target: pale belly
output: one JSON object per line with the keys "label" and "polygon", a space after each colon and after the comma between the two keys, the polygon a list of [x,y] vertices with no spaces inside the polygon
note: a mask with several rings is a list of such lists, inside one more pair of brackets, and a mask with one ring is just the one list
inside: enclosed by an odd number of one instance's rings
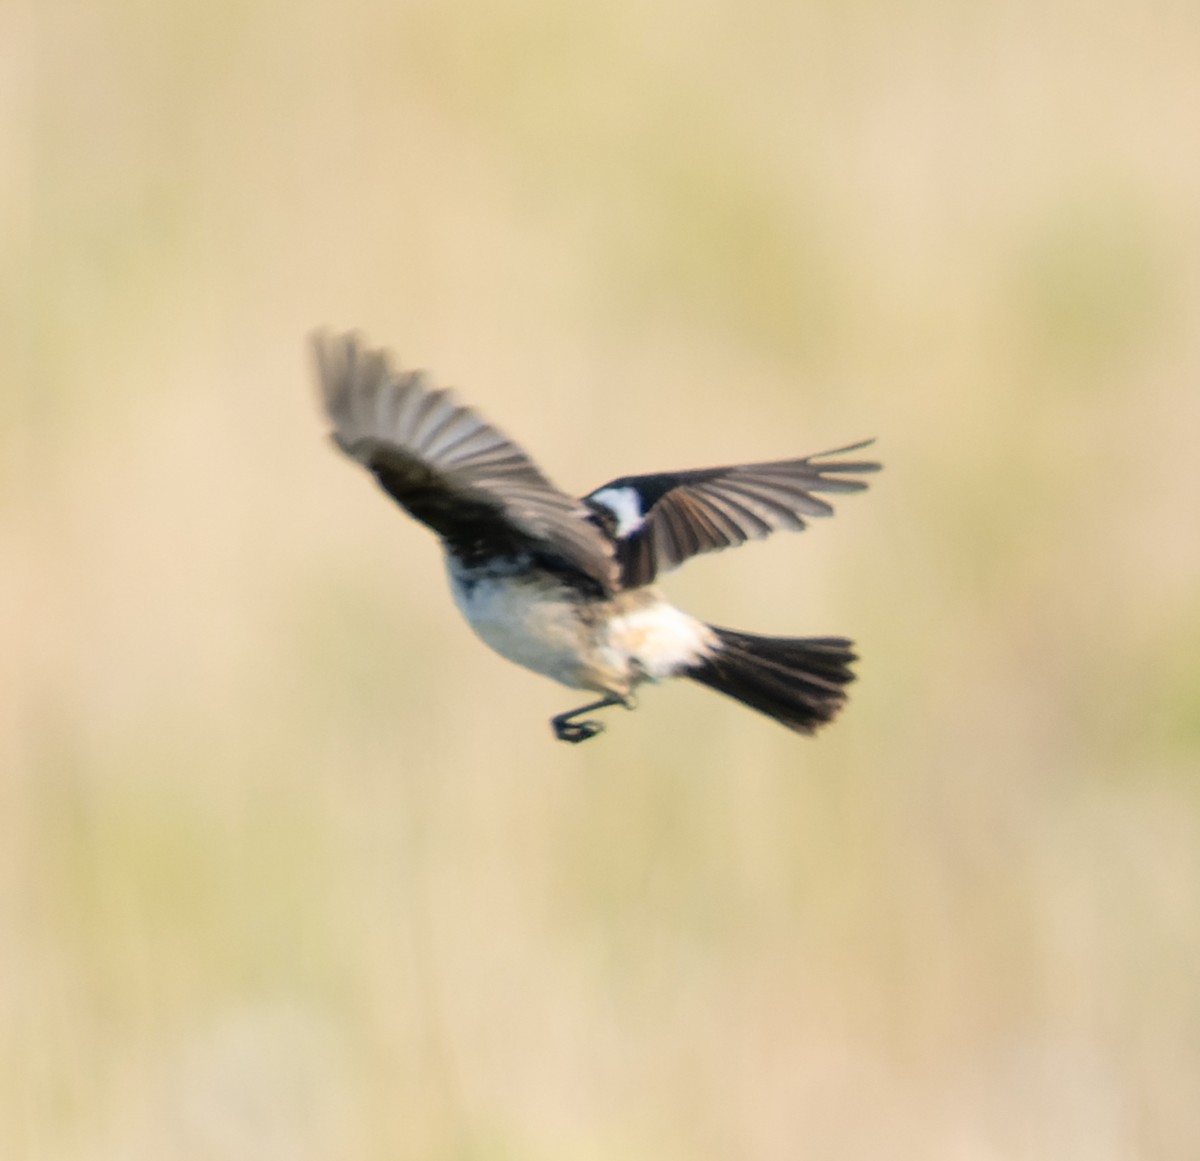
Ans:
{"label": "pale belly", "polygon": [[716,639],[707,626],[663,601],[653,590],[645,589],[620,594],[608,601],[581,601],[577,594],[554,581],[511,577],[491,577],[463,580],[452,566],[450,572],[455,601],[479,638],[506,659],[571,687],[625,695],[641,682],[659,680],[685,670],[711,648]]}

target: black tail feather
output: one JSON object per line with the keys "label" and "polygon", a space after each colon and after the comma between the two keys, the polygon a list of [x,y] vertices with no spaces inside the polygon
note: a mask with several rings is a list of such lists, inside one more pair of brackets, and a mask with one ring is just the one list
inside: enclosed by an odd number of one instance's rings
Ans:
{"label": "black tail feather", "polygon": [[856,660],[849,640],[837,637],[809,638],[778,638],[758,636],[712,627],[719,640],[718,649],[686,674],[694,680],[742,702],[798,732],[809,734],[835,717],[847,699],[844,686],[855,679],[849,665]]}

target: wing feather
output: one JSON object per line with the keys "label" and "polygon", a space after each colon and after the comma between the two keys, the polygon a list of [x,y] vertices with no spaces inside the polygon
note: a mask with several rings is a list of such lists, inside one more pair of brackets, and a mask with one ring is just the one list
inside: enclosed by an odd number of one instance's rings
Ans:
{"label": "wing feather", "polygon": [[370,470],[390,496],[443,537],[450,551],[468,560],[498,553],[534,553],[609,593],[618,586],[614,546],[592,519],[590,508],[556,488],[520,447],[460,402],[446,389],[430,389],[423,373],[395,371],[386,353],[366,348],[355,334],[336,336],[322,333],[313,338],[323,400],[338,448]]}
{"label": "wing feather", "polygon": [[878,471],[881,465],[869,460],[834,458],[869,447],[871,440],[803,458],[656,475],[620,478],[589,494],[586,502],[607,512],[613,529],[625,587],[645,584],[694,555],[727,548],[783,530],[804,530],[809,519],[832,516],[834,507],[819,494],[843,494],[863,490],[868,484],[856,477]]}

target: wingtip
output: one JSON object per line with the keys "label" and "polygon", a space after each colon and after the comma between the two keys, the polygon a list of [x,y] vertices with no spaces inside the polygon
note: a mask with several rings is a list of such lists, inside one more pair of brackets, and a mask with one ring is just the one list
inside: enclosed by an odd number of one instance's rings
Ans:
{"label": "wingtip", "polygon": [[386,351],[370,349],[359,331],[336,331],[326,326],[309,332],[309,345],[315,365],[319,400],[331,424],[333,442],[345,453],[357,459],[356,449],[364,436],[370,434],[369,405],[377,393],[375,385],[387,376],[390,364]]}
{"label": "wingtip", "polygon": [[877,443],[877,437],[871,437],[864,440],[822,452],[810,457],[812,459],[823,459],[832,456],[855,452],[872,446]]}
{"label": "wingtip", "polygon": [[329,327],[320,327],[310,331],[308,338],[308,345],[316,372],[318,386],[324,403],[328,411],[348,378],[347,371],[361,345],[361,338],[357,332],[337,332]]}
{"label": "wingtip", "polygon": [[308,337],[309,350],[317,365],[319,371],[323,373],[338,351],[344,351],[350,347],[358,344],[359,338],[356,332],[339,332],[328,326],[322,326],[310,330]]}
{"label": "wingtip", "polygon": [[[819,453],[809,457],[809,462],[822,473],[846,473],[856,475],[879,472],[884,468],[880,461],[866,460],[844,460],[830,461],[830,457],[838,456],[859,451],[872,446],[877,442],[875,436],[853,444]],[[865,481],[842,481],[847,490],[861,490],[869,487]]]}

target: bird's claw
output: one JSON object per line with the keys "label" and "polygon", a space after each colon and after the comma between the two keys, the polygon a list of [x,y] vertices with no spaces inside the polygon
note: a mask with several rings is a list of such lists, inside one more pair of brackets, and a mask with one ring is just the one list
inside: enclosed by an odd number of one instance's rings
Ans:
{"label": "bird's claw", "polygon": [[581,722],[554,722],[554,729],[556,737],[560,740],[576,744],[589,739],[602,732],[605,728],[604,723],[594,720],[586,720]]}

